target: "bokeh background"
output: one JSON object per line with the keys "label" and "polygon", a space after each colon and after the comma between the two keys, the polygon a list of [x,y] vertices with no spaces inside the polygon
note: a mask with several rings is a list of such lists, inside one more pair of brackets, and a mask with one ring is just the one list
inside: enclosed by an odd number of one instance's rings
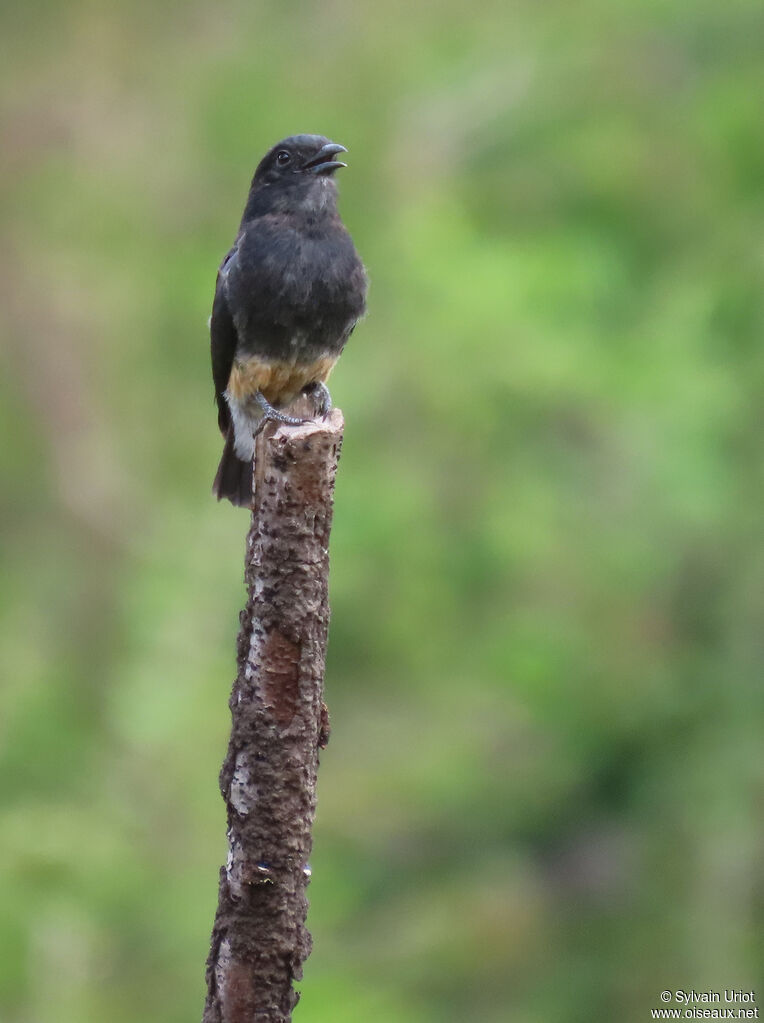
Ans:
{"label": "bokeh background", "polygon": [[247,516],[209,497],[220,446],[209,380],[207,323],[218,262],[232,242],[254,165],[267,147],[290,132],[321,132],[348,145],[350,168],[341,174],[341,210],[371,271],[370,311],[333,376],[333,395],[348,420],[332,542],[332,625],[326,686],[334,733],[322,761],[309,922],[315,941],[295,1016],[302,1023],[534,1023],[648,1019],[662,988],[756,988],[763,959],[764,613],[762,353],[764,9],[758,0],[411,3],[117,2],[3,3],[0,46],[3,188],[0,202],[2,321],[2,689],[0,712],[0,1019],[5,1023],[179,1023],[198,1018],[226,826],[216,780],[226,745]]}

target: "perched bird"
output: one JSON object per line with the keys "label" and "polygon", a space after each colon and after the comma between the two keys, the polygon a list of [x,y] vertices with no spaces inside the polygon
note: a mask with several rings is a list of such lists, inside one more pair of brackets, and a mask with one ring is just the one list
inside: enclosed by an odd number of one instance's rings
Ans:
{"label": "perched bird", "polygon": [[240,506],[251,506],[255,435],[267,419],[293,424],[304,422],[280,411],[304,391],[314,393],[319,414],[327,415],[332,402],[325,382],[365,308],[367,281],[365,269],[337,210],[336,170],[348,165],[334,158],[347,149],[319,135],[297,135],[282,140],[265,155],[255,171],[236,240],[219,268],[210,326],[212,366],[219,426],[226,442],[213,486],[214,495]]}

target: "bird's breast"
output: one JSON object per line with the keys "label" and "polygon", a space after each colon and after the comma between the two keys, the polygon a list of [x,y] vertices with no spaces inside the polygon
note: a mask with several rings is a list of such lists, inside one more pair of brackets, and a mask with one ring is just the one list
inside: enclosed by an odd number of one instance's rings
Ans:
{"label": "bird's breast", "polygon": [[299,230],[288,220],[279,221],[272,218],[262,218],[245,233],[241,241],[237,267],[228,285],[235,304],[247,305],[264,303],[272,307],[275,313],[314,315],[330,311],[338,312],[357,305],[359,259],[349,235],[341,226],[311,231],[304,227]]}
{"label": "bird's breast", "polygon": [[266,365],[278,364],[304,366],[320,365],[325,356],[338,357],[355,323],[363,315],[366,283],[364,271],[350,238],[341,226],[312,231],[304,225],[299,230],[292,217],[261,217],[246,228],[239,241],[237,257],[225,279],[225,292],[237,333],[237,356],[260,357]]}

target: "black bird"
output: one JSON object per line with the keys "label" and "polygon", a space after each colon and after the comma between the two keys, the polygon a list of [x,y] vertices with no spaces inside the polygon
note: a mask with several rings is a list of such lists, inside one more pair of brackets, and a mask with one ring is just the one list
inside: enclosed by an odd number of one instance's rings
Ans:
{"label": "black bird", "polygon": [[337,189],[333,174],[346,164],[334,158],[347,149],[319,135],[297,135],[284,139],[267,153],[255,171],[236,240],[219,268],[210,326],[212,366],[220,429],[226,441],[213,486],[214,495],[240,506],[251,506],[255,433],[267,418],[293,424],[303,422],[280,411],[304,391],[313,391],[320,413],[326,415],[332,404],[325,382],[364,310],[368,277],[337,209]]}

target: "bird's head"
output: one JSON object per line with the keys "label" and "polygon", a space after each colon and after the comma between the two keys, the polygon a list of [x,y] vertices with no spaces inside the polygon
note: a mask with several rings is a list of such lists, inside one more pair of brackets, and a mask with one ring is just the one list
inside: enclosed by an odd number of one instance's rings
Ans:
{"label": "bird's head", "polygon": [[324,136],[303,134],[286,138],[270,149],[258,165],[253,182],[253,186],[270,185],[281,182],[286,185],[314,181],[318,178],[330,179],[337,169],[347,166],[344,162],[334,159],[339,153],[347,152],[345,147],[331,141]]}

